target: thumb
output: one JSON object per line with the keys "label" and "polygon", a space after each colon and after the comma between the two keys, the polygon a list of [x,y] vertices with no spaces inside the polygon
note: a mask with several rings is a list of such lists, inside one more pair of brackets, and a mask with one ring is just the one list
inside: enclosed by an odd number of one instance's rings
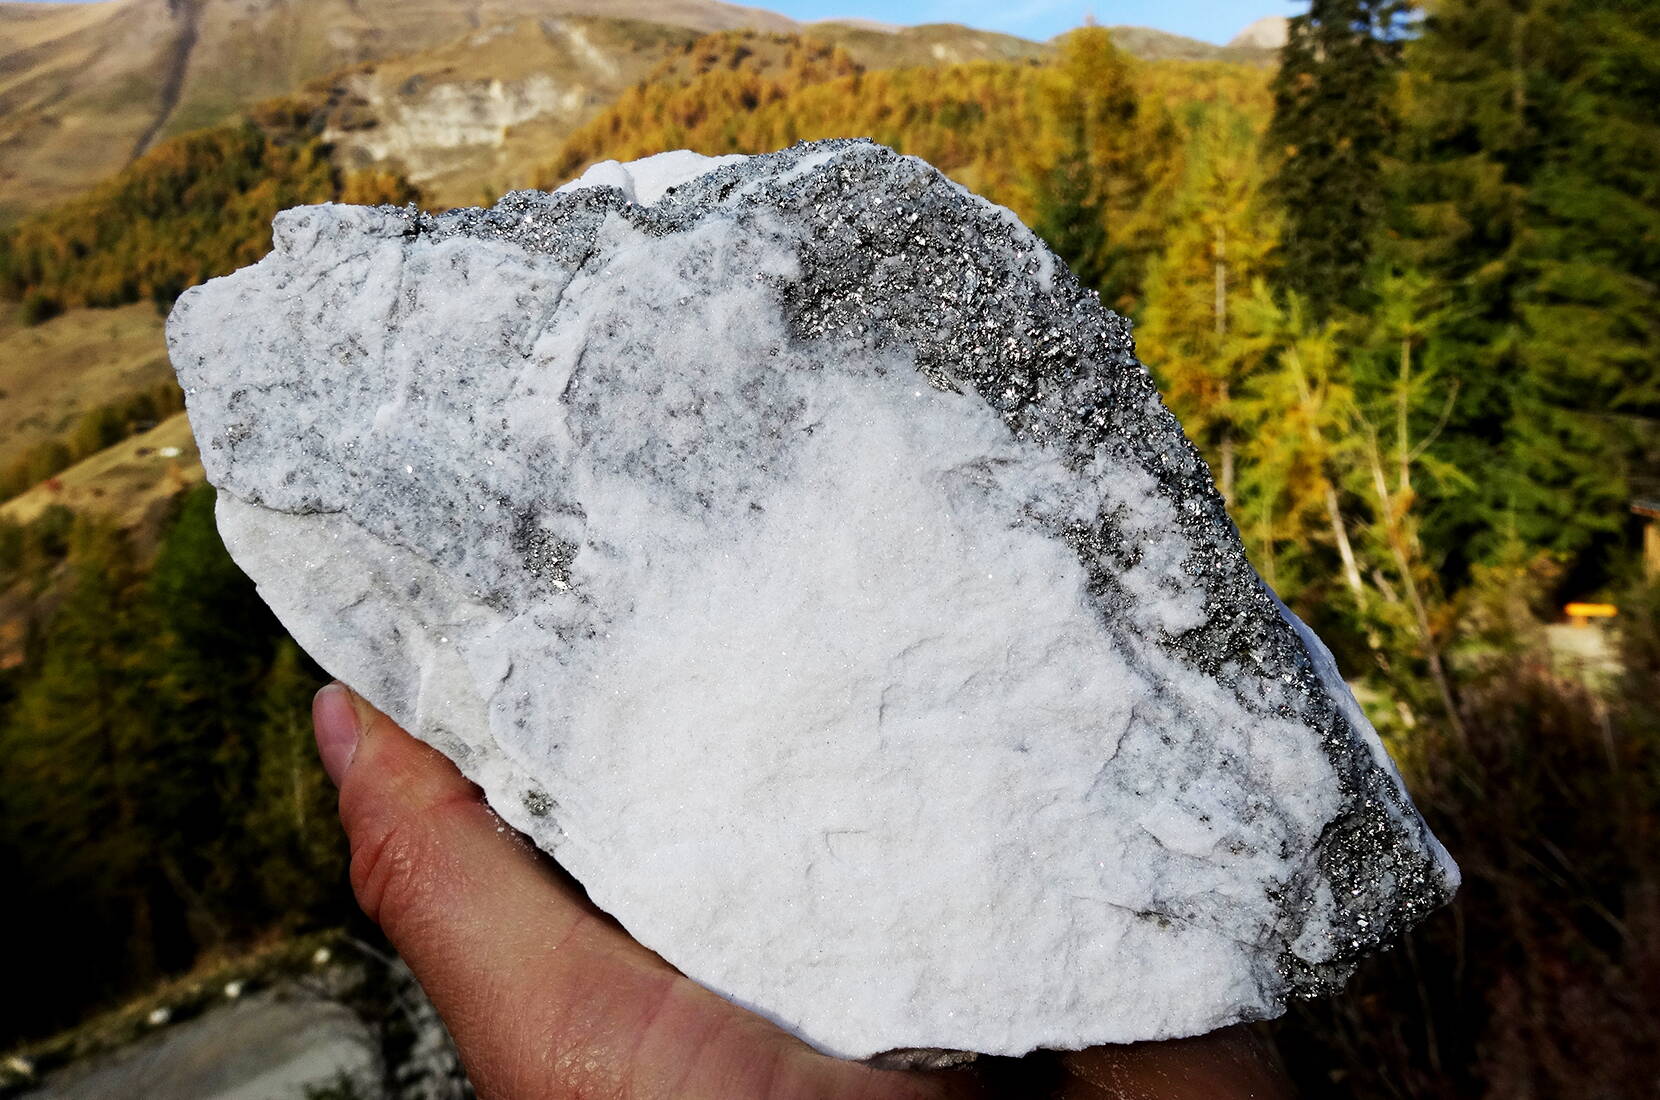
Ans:
{"label": "thumb", "polygon": [[488,809],[479,790],[437,751],[417,741],[340,684],[319,691],[313,708],[320,754],[340,789],[340,815],[351,845],[351,883],[364,912],[380,926],[420,981],[451,1032],[478,1095],[485,1098],[821,1095],[911,1096],[937,1094],[904,1077],[826,1059],[771,1024],[691,982],[637,942],[587,900],[577,885]]}

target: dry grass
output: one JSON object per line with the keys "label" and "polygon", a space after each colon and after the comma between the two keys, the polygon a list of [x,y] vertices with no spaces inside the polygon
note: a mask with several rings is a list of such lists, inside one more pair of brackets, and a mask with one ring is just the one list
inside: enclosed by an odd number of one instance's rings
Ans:
{"label": "dry grass", "polygon": [[171,21],[154,10],[162,5],[119,0],[107,3],[66,5],[0,4],[0,54],[7,62],[0,76],[0,224],[6,224],[114,173],[128,162],[138,140],[162,111],[162,90],[172,32]]}
{"label": "dry grass", "polygon": [[61,505],[79,514],[101,516],[126,529],[138,527],[166,502],[204,478],[199,455],[186,415],[179,412],[150,430],[108,447],[0,506],[0,519],[20,524],[32,522],[53,505]]}
{"label": "dry grass", "polygon": [[173,377],[163,338],[163,322],[152,305],[146,303],[105,310],[74,310],[36,327],[20,327],[14,320],[0,326],[0,469],[34,446],[62,436],[89,410],[151,389]]}
{"label": "dry grass", "polygon": [[[0,226],[79,192],[126,166],[146,133],[166,136],[218,123],[258,100],[297,91],[309,82],[363,61],[419,53],[501,22],[566,13],[643,18],[702,32],[750,22],[787,30],[788,19],[697,0],[507,0],[482,5],[462,0],[279,0],[257,4],[209,0],[196,4],[195,34],[184,69],[179,69],[180,26],[165,0],[110,0],[66,6],[0,3],[0,56],[7,62],[0,74]],[[166,102],[170,76],[176,78],[177,102]]]}

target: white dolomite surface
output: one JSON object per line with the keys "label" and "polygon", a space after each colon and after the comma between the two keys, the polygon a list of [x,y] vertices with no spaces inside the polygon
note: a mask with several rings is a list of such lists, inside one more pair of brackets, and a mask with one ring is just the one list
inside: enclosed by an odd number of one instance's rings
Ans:
{"label": "white dolomite surface", "polygon": [[1280,1013],[1287,998],[1333,990],[1358,960],[1451,896],[1458,871],[1420,819],[1326,651],[1252,573],[1205,469],[1134,358],[1128,332],[1017,220],[916,161],[867,142],[822,142],[760,157],[706,161],[684,153],[598,168],[558,193],[514,192],[491,209],[440,214],[327,205],[284,212],[268,259],[184,295],[167,330],[230,550],[299,642],[330,671],[457,762],[503,817],[553,855],[639,940],[705,985],[839,1056],[928,1047],[1001,1054],[1179,1036]]}

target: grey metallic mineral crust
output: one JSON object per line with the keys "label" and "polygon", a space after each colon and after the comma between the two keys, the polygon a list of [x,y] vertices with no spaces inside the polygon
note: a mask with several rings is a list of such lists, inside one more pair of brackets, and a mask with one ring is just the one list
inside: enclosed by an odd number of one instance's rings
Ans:
{"label": "grey metallic mineral crust", "polygon": [[[842,1056],[928,1046],[998,1053],[1168,1037],[1279,1014],[1288,998],[1334,991],[1357,964],[1453,895],[1458,870],[1425,826],[1324,647],[1256,577],[1204,465],[1135,358],[1130,333],[1014,216],[971,195],[925,164],[864,141],[831,141],[722,164],[644,203],[611,186],[510,194],[489,210],[305,208],[279,216],[273,257],[180,299],[168,335],[231,550],[312,656],[480,781],[497,812],[557,856],[630,931],[696,979]],[[798,659],[746,639],[755,632],[801,630]],[[861,532],[845,547],[813,500]],[[985,656],[974,639],[1005,623],[1010,638]],[[920,495],[886,503],[920,462]],[[917,592],[912,632],[897,606]],[[1010,618],[1052,604],[1033,626]]]}

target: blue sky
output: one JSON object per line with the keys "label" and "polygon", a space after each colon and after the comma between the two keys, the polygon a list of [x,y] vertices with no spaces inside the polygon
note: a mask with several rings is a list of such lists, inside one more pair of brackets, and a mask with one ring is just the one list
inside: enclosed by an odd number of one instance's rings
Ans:
{"label": "blue sky", "polygon": [[1286,0],[1095,0],[936,0],[900,4],[872,2],[868,0],[742,0],[752,5],[778,11],[802,20],[855,16],[893,23],[957,22],[1043,40],[1081,24],[1091,12],[1100,24],[1147,26],[1219,44],[1236,35],[1245,25],[1265,15],[1292,15],[1306,8],[1306,3]]}
{"label": "blue sky", "polygon": [[900,4],[874,2],[870,0],[738,0],[754,6],[781,12],[799,20],[857,17],[902,24],[956,22],[1042,40],[1081,24],[1091,12],[1102,25],[1141,25],[1220,44],[1225,42],[1250,22],[1265,15],[1290,15],[1306,8],[1306,0],[1098,0],[1094,3],[1076,0],[929,0]]}

